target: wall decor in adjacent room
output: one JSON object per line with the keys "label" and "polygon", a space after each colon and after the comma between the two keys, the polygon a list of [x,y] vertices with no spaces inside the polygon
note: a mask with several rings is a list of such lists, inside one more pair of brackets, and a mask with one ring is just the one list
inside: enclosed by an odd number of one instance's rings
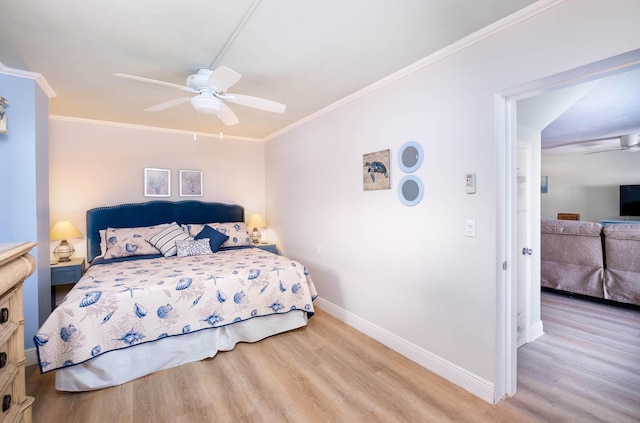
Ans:
{"label": "wall decor in adjacent room", "polygon": [[541,176],[541,193],[546,194],[544,193],[548,193],[548,176]]}
{"label": "wall decor in adjacent room", "polygon": [[145,168],[144,171],[144,195],[147,197],[170,197],[170,192],[171,172],[169,169]]}
{"label": "wall decor in adjacent room", "polygon": [[390,189],[390,149],[380,151],[363,155],[363,190],[369,190]]}
{"label": "wall decor in adjacent room", "polygon": [[179,170],[180,180],[180,196],[203,196],[203,175],[202,171],[194,170]]}

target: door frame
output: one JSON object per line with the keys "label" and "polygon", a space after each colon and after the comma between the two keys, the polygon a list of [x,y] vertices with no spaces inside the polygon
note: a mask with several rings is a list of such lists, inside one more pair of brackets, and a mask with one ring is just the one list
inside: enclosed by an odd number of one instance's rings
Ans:
{"label": "door frame", "polygon": [[[517,270],[516,258],[517,234],[516,203],[517,197],[515,180],[516,176],[517,125],[516,102],[520,100],[560,88],[586,82],[640,67],[640,48],[629,52],[505,90],[494,95],[494,110],[495,144],[497,171],[497,192],[496,293],[496,371],[494,389],[494,403],[516,394],[517,388]],[[532,214],[531,218],[539,220],[540,216],[536,216]]]}

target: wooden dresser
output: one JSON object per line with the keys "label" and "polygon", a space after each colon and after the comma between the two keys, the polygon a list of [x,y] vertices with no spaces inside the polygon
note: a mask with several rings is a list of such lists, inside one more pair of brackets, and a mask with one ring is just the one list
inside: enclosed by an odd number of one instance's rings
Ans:
{"label": "wooden dresser", "polygon": [[17,422],[32,423],[32,406],[34,398],[26,396],[25,369],[24,334],[23,281],[34,272],[36,265],[35,259],[27,253],[37,244],[33,243],[18,243],[4,244],[0,243],[0,399],[1,405],[0,422]]}

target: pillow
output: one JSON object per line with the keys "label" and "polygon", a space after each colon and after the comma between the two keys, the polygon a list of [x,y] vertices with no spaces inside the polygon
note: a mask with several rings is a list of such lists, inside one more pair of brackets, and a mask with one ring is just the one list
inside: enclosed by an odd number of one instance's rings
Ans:
{"label": "pillow", "polygon": [[166,257],[176,255],[177,251],[176,242],[180,240],[192,239],[188,234],[183,231],[181,227],[177,225],[178,224],[174,222],[166,228],[149,236],[147,240],[154,246]]}
{"label": "pillow", "polygon": [[205,225],[203,229],[193,238],[197,240],[205,238],[209,238],[209,244],[212,252],[217,252],[221,245],[229,239],[229,236],[225,235],[218,231],[212,228],[208,225]]}
{"label": "pillow", "polygon": [[214,254],[210,247],[208,238],[202,238],[196,240],[192,239],[182,240],[178,240],[175,242],[177,249],[177,256],[179,257],[194,256],[199,255]]}
{"label": "pillow", "polygon": [[168,224],[160,224],[147,227],[123,228],[107,228],[105,232],[106,246],[106,252],[102,251],[105,258],[113,258],[126,257],[140,255],[144,255],[159,254],[159,250],[147,241],[147,237],[151,234],[168,226]]}
{"label": "pillow", "polygon": [[[229,239],[222,244],[220,248],[247,246],[251,246],[254,244],[251,240],[245,222],[231,222],[229,223],[211,223],[207,224],[212,228],[225,235],[229,236]],[[194,236],[201,232],[205,225],[206,224],[188,224],[190,235]]]}

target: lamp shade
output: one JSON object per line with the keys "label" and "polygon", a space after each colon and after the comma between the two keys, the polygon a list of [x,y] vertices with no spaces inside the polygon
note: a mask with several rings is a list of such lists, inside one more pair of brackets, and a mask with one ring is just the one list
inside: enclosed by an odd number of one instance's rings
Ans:
{"label": "lamp shade", "polygon": [[82,237],[82,233],[76,228],[68,221],[58,221],[53,227],[50,232],[50,240],[65,240],[69,238],[78,238]]}
{"label": "lamp shade", "polygon": [[266,223],[262,220],[261,216],[257,214],[253,214],[250,218],[248,223],[248,227],[251,228],[266,227]]}

